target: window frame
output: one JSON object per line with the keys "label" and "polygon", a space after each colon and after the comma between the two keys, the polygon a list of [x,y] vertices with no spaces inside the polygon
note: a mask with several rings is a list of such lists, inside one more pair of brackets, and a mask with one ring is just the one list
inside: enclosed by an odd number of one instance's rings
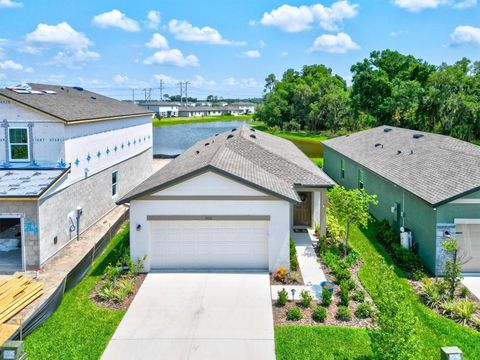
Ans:
{"label": "window frame", "polygon": [[[29,135],[30,137],[29,128],[27,127],[16,126],[14,127],[8,127],[8,148],[9,152],[8,156],[10,162],[29,162],[31,159]],[[26,130],[26,135],[27,140],[26,143],[12,143],[11,140],[10,130]],[[26,159],[13,159],[12,156],[12,145],[15,146],[27,146],[27,155],[28,155]]]}
{"label": "window frame", "polygon": [[361,169],[359,169],[358,172],[358,184],[357,184],[359,189],[365,189],[365,171]]}
{"label": "window frame", "polygon": [[[114,170],[111,174],[111,192],[112,198],[118,196],[118,185],[119,181],[118,174],[118,170]],[[115,183],[114,180],[114,175],[115,177]]]}
{"label": "window frame", "polygon": [[341,179],[345,179],[345,159],[341,158],[343,159],[340,159],[340,165]]}

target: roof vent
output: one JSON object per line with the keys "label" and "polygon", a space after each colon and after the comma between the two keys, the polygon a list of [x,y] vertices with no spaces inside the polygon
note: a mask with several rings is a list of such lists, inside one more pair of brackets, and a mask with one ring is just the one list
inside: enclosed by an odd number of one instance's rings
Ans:
{"label": "roof vent", "polygon": [[233,132],[234,132],[238,129],[234,128],[230,131]]}
{"label": "roof vent", "polygon": [[384,128],[383,132],[384,131],[386,133],[390,132],[392,129],[390,128]]}
{"label": "roof vent", "polygon": [[380,147],[383,148],[383,145],[380,143],[376,143],[375,145],[375,149],[376,148]]}
{"label": "roof vent", "polygon": [[251,133],[250,138],[256,139],[256,135],[252,134]]}
{"label": "roof vent", "polygon": [[257,129],[251,128],[249,129],[253,132],[257,131],[255,130]]}
{"label": "roof vent", "polygon": [[218,133],[214,135],[216,136],[215,137],[219,135]]}
{"label": "roof vent", "polygon": [[72,88],[79,91],[83,91],[84,89],[81,87],[75,86]]}
{"label": "roof vent", "polygon": [[61,87],[61,90],[65,90],[64,87]]}
{"label": "roof vent", "polygon": [[231,134],[227,136],[227,140],[228,139],[235,137]]}
{"label": "roof vent", "polygon": [[403,151],[399,150],[397,151],[397,155],[401,154],[402,152]]}
{"label": "roof vent", "polygon": [[412,149],[410,152],[411,155],[415,153],[414,152]]}
{"label": "roof vent", "polygon": [[425,136],[422,134],[417,133],[412,135],[413,139],[419,139]]}
{"label": "roof vent", "polygon": [[197,149],[196,154],[198,155],[200,153]]}
{"label": "roof vent", "polygon": [[94,100],[96,100],[96,97],[92,96],[90,98]]}
{"label": "roof vent", "polygon": [[206,146],[210,145],[210,143],[208,142],[203,145]]}

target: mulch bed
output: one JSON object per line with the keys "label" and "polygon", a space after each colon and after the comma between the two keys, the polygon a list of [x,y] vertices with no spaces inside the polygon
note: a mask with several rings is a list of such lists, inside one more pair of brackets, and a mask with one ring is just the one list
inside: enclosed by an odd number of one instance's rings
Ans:
{"label": "mulch bed", "polygon": [[137,293],[139,289],[146,277],[146,274],[139,274],[132,276],[134,279],[134,289],[132,293],[126,296],[123,302],[117,302],[112,300],[108,301],[104,301],[97,295],[99,290],[103,287],[104,281],[99,281],[90,295],[90,298],[97,306],[114,310],[127,310]]}

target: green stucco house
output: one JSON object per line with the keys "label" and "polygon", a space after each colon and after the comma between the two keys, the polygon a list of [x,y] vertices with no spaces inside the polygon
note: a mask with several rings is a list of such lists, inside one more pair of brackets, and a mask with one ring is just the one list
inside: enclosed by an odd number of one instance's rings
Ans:
{"label": "green stucco house", "polygon": [[480,273],[480,146],[446,136],[387,126],[383,126],[324,141],[324,171],[340,185],[350,188],[364,188],[369,194],[377,194],[379,204],[371,208],[372,214],[378,219],[387,219],[397,233],[403,227],[410,230],[419,255],[424,261],[428,269],[437,275],[442,273],[446,256],[442,249],[442,243],[450,236],[457,236],[460,246],[459,255],[465,263],[462,270],[466,273]]}

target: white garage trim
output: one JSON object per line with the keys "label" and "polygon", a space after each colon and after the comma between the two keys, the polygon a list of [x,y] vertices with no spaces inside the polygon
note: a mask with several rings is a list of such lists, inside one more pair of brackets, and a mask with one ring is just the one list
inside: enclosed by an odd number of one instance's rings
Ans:
{"label": "white garage trim", "polygon": [[266,216],[256,215],[194,215],[150,215],[146,217],[148,221],[188,221],[199,220],[212,221],[210,220],[219,221],[269,221],[271,216],[265,215]]}
{"label": "white garage trim", "polygon": [[204,200],[220,200],[224,201],[233,200],[248,201],[252,200],[257,201],[274,200],[281,201],[278,197],[271,196],[265,195],[267,196],[247,196],[243,195],[233,196],[201,196],[203,195],[197,196],[193,196],[171,195],[153,195],[151,196],[145,196],[138,199],[141,200],[164,200],[168,201],[179,200],[193,201]]}
{"label": "white garage trim", "polygon": [[480,224],[480,218],[476,218],[478,219],[454,219],[454,223],[457,224]]}

